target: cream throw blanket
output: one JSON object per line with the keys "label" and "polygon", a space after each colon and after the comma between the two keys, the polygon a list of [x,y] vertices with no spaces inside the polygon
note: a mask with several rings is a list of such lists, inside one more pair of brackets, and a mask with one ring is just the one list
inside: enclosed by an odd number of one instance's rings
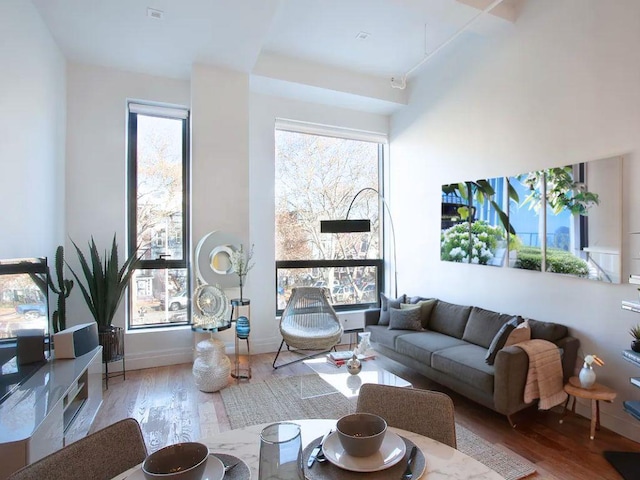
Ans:
{"label": "cream throw blanket", "polygon": [[524,394],[524,402],[529,403],[539,397],[539,409],[546,410],[562,403],[566,400],[567,396],[563,388],[563,375],[560,352],[556,345],[546,340],[535,339],[518,343],[516,346],[522,348],[527,354],[529,358],[529,365]]}

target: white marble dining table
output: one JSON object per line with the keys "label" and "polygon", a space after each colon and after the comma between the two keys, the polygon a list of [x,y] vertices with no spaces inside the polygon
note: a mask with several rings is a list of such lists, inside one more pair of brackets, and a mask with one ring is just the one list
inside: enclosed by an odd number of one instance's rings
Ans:
{"label": "white marble dining table", "polygon": [[[504,478],[488,467],[469,456],[447,445],[430,438],[411,432],[391,427],[390,430],[414,442],[424,454],[426,462],[426,469],[420,479],[425,480],[450,479],[462,480],[466,479],[481,480],[504,480]],[[260,435],[263,428],[270,423],[266,423],[223,432],[198,440],[208,446],[212,452],[225,453],[242,459],[249,467],[251,471],[251,479],[258,480],[258,474]],[[336,424],[336,420],[317,419],[291,420],[301,426],[302,444],[303,449],[315,439],[321,436]],[[137,466],[117,476],[112,480],[124,480],[133,472],[141,467]]]}

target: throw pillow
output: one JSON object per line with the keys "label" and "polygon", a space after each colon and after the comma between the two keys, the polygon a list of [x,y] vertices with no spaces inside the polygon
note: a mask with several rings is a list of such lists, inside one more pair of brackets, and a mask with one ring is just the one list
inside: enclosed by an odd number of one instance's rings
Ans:
{"label": "throw pillow", "polygon": [[493,338],[485,357],[485,362],[489,365],[493,365],[495,361],[495,358],[499,350],[503,348],[508,338],[518,325],[519,319],[518,317],[514,317],[502,326]]}
{"label": "throw pillow", "polygon": [[514,345],[521,342],[526,341],[531,339],[531,329],[527,320],[518,325],[518,327],[511,332],[508,337],[503,347]]}
{"label": "throw pillow", "polygon": [[396,299],[388,298],[384,293],[380,293],[381,306],[380,311],[380,315],[378,325],[388,326],[390,321],[390,314],[389,309],[392,308],[400,309],[401,303],[405,303],[406,299],[405,293]]}
{"label": "throw pillow", "polygon": [[420,331],[422,330],[421,321],[421,315],[420,308],[406,308],[404,309],[390,308],[390,322],[388,328],[391,330],[413,330]]}
{"label": "throw pillow", "polygon": [[424,329],[428,329],[429,320],[432,311],[438,299],[425,299],[417,302],[418,303],[401,304],[401,309],[416,308],[420,308],[421,316],[421,324]]}

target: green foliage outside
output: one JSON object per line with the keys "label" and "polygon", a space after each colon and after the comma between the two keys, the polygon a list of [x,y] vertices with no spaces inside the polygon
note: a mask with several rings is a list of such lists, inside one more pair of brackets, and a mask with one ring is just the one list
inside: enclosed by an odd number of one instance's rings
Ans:
{"label": "green foliage outside", "polygon": [[[579,258],[564,250],[547,248],[546,260],[547,271],[556,273],[574,275],[584,277],[588,276],[589,271],[587,262]],[[518,250],[518,257],[515,266],[516,268],[541,271],[542,256],[540,247],[523,247]]]}

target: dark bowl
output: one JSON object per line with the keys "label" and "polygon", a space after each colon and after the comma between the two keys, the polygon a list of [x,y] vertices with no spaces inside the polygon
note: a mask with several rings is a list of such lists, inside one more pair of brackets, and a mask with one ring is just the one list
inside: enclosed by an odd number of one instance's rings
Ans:
{"label": "dark bowl", "polygon": [[373,414],[363,413],[356,413],[341,417],[336,424],[336,428],[340,442],[347,454],[356,457],[364,457],[372,455],[379,451],[383,441],[387,428],[387,422],[381,417]]}
{"label": "dark bowl", "polygon": [[186,442],[167,446],[157,451],[148,456],[143,463],[142,470],[144,475],[147,480],[169,479],[176,480],[201,480],[204,473],[209,453],[207,445],[195,442]]}

